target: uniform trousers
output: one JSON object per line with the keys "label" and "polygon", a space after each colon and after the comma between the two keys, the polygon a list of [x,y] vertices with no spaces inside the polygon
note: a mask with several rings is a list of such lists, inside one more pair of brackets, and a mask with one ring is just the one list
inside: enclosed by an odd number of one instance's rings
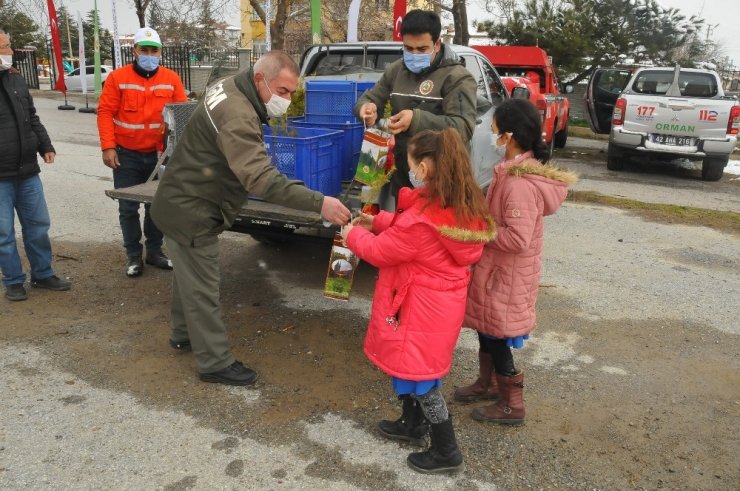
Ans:
{"label": "uniform trousers", "polygon": [[220,284],[219,245],[217,236],[211,236],[189,245],[183,245],[165,235],[168,252],[173,264],[173,273],[171,315],[171,339],[176,342],[189,340],[195,357],[199,372],[206,373],[222,370],[232,364],[235,360],[229,349],[229,343],[220,303]]}

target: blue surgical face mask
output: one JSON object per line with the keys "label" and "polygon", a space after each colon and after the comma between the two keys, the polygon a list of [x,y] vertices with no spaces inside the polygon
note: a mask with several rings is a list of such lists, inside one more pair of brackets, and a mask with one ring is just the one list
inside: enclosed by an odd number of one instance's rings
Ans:
{"label": "blue surgical face mask", "polygon": [[424,180],[420,179],[419,180],[414,172],[415,171],[409,170],[409,174],[408,172],[410,182],[413,188],[420,188],[425,186],[425,184]]}
{"label": "blue surgical face mask", "polygon": [[408,70],[413,73],[418,74],[430,67],[435,52],[430,53],[416,54],[404,50],[403,55],[404,63]]}
{"label": "blue surgical face mask", "polygon": [[143,70],[148,71],[153,71],[159,66],[160,60],[160,56],[154,56],[142,54],[138,54],[137,63]]}

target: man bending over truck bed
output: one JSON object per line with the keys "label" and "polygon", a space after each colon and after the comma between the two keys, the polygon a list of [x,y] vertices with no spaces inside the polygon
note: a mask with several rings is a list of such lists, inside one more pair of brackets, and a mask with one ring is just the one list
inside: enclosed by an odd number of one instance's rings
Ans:
{"label": "man bending over truck bed", "polygon": [[152,218],[164,235],[174,268],[172,291],[170,346],[177,350],[194,352],[201,381],[234,385],[252,385],[256,379],[256,372],[237,361],[231,353],[220,306],[219,293],[220,278],[218,236],[230,227],[250,194],[284,206],[302,210],[320,212],[324,219],[338,225],[347,224],[351,213],[339,200],[308,189],[301,182],[290,180],[273,166],[264,145],[262,127],[272,117],[283,116],[298,85],[298,66],[285,52],[274,50],[263,55],[251,69],[222,80],[207,89],[205,96],[193,113],[185,130],[172,155],[156,192],[151,209]]}

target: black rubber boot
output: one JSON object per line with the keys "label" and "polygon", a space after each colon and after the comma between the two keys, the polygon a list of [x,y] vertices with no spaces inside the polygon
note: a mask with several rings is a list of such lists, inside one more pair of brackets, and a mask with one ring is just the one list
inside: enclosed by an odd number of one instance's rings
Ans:
{"label": "black rubber boot", "polygon": [[378,425],[379,431],[387,438],[409,442],[414,445],[422,447],[426,445],[426,436],[429,431],[429,427],[418,402],[409,395],[403,395],[398,397],[402,402],[403,411],[401,416],[397,421],[384,420],[380,421]]}
{"label": "black rubber boot", "polygon": [[407,459],[408,465],[414,470],[421,473],[451,473],[463,471],[465,467],[462,456],[457,445],[451,418],[449,418],[445,421],[437,424],[431,424],[431,445],[429,449],[423,452],[418,452],[410,454]]}

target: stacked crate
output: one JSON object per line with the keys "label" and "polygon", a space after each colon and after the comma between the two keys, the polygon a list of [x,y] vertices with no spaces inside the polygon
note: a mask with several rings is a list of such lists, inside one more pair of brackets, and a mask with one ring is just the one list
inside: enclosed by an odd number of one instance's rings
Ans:
{"label": "stacked crate", "polygon": [[263,124],[264,141],[267,152],[271,156],[273,164],[284,174],[290,178],[302,180],[311,189],[319,191],[325,195],[333,196],[341,192],[342,161],[341,156],[341,147],[344,134],[340,131],[324,128],[308,128],[288,126],[287,128],[275,128]]}
{"label": "stacked crate", "polygon": [[296,127],[311,128],[323,128],[342,132],[340,153],[341,157],[341,180],[352,180],[355,173],[364,134],[364,126],[362,121],[355,117],[353,110],[358,99],[363,92],[374,86],[375,82],[369,81],[327,80],[307,80],[306,84],[305,97],[305,117],[292,119],[290,124]]}

